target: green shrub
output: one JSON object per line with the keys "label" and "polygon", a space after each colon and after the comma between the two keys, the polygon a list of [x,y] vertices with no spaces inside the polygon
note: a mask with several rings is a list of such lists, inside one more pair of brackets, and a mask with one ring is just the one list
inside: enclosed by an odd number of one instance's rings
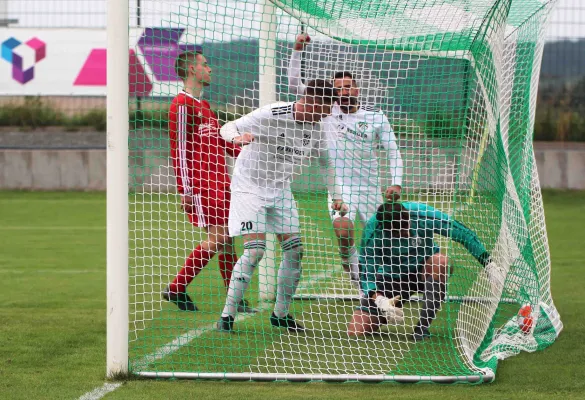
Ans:
{"label": "green shrub", "polygon": [[23,104],[8,104],[0,107],[0,126],[16,126],[20,127],[33,128],[62,125],[66,122],[66,118],[63,113],[44,103],[40,96],[26,96]]}

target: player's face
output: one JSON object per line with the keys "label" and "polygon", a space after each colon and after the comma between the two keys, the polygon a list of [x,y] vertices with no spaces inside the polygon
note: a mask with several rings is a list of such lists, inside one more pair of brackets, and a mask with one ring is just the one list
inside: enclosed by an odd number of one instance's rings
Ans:
{"label": "player's face", "polygon": [[319,97],[309,96],[305,96],[301,102],[303,109],[303,120],[307,122],[318,122],[323,118],[331,113],[331,104],[324,104]]}
{"label": "player's face", "polygon": [[209,86],[211,82],[211,77],[212,69],[207,63],[205,56],[201,55],[197,55],[196,60],[192,63],[190,67],[191,73],[194,78],[195,82],[199,83],[203,86]]}
{"label": "player's face", "polygon": [[357,105],[359,94],[359,89],[353,79],[347,77],[342,78],[334,79],[334,86],[337,92],[338,100],[341,107],[351,107]]}

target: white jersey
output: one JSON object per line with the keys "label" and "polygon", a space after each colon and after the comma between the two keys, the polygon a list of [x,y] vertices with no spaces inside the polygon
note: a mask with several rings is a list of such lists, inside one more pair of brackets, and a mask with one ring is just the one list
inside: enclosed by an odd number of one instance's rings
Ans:
{"label": "white jersey", "polygon": [[[360,106],[355,113],[344,113],[336,104],[332,111],[332,115],[323,120],[331,145],[331,157],[334,161],[337,175],[343,182],[343,193],[360,192],[381,192],[379,188],[379,168],[376,150],[380,147],[386,150],[392,185],[402,185],[403,163],[394,132],[383,111],[368,107]],[[299,95],[303,94],[306,88],[300,77],[301,57],[302,51],[292,51],[288,72],[289,88],[290,92]]]}
{"label": "white jersey", "polygon": [[322,122],[316,123],[303,123],[295,121],[293,111],[295,103],[276,103],[261,108],[235,121],[235,126],[240,134],[248,132],[254,135],[254,141],[250,144],[245,146],[237,159],[231,184],[231,192],[251,193],[268,200],[282,195],[285,191],[290,190],[290,180],[297,167],[308,163],[309,157],[317,157],[321,165],[327,167],[328,177],[327,181],[328,189],[338,194],[335,198],[341,199],[339,185],[336,186],[334,165],[329,157],[326,133],[322,128]]}
{"label": "white jersey", "polygon": [[324,120],[330,141],[330,156],[334,161],[338,177],[343,181],[344,192],[349,192],[379,191],[379,166],[377,154],[377,149],[382,148],[386,150],[388,159],[388,167],[391,178],[392,184],[401,186],[403,170],[402,159],[397,144],[396,138],[386,116],[379,110],[372,108],[361,106],[353,113],[345,113],[341,112]]}

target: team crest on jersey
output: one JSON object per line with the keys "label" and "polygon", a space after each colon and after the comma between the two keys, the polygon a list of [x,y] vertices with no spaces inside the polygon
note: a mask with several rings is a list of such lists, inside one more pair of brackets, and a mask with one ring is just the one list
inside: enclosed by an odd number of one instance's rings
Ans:
{"label": "team crest on jersey", "polygon": [[363,134],[364,133],[366,132],[369,126],[368,123],[362,121],[362,122],[357,123],[357,131]]}
{"label": "team crest on jersey", "polygon": [[310,134],[306,133],[304,133],[303,136],[303,146],[308,146],[310,142],[311,136]]}
{"label": "team crest on jersey", "polygon": [[422,245],[422,239],[419,237],[414,237],[410,238],[410,246],[413,247],[418,247]]}
{"label": "team crest on jersey", "polygon": [[204,136],[213,136],[217,133],[217,128],[212,124],[206,123],[199,125],[199,135]]}

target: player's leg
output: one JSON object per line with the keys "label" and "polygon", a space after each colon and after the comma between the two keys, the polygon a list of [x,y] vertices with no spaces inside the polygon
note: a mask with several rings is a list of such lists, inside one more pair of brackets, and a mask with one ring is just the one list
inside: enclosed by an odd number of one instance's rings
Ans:
{"label": "player's leg", "polygon": [[293,317],[289,314],[290,305],[299,283],[301,275],[301,263],[303,255],[303,246],[300,234],[300,226],[298,213],[296,204],[290,191],[286,191],[281,201],[269,210],[267,218],[267,228],[276,233],[282,249],[282,259],[278,269],[276,302],[270,321],[273,326],[285,328],[292,332],[299,332],[304,330],[303,326],[295,321]]}
{"label": "player's leg", "polygon": [[[359,262],[357,248],[356,250],[354,239],[354,226],[353,219],[355,215],[355,210],[351,203],[346,203],[349,208],[349,212],[342,217],[338,211],[331,211],[332,220],[334,231],[338,241],[340,257],[343,269],[348,274],[353,285],[355,287],[359,290]],[[331,204],[331,198],[329,195],[328,204]]]}
{"label": "player's leg", "polygon": [[447,256],[437,252],[432,256],[427,258],[424,268],[422,279],[424,279],[424,302],[420,312],[420,319],[414,329],[412,339],[417,342],[430,337],[429,328],[435,318],[437,313],[440,309],[446,294],[446,284],[448,276],[450,273]]}
{"label": "player's leg", "polygon": [[[235,253],[234,238],[229,237],[227,225],[224,228],[226,232],[227,240],[223,247],[218,254],[218,262],[220,271],[226,291],[228,291],[234,267],[238,260],[237,254]],[[242,299],[237,308],[237,313],[254,313],[258,311],[251,307],[245,299]]]}
{"label": "player's leg", "polygon": [[242,236],[244,243],[244,252],[235,265],[232,274],[224,308],[217,326],[220,331],[229,332],[233,331],[233,322],[255,270],[264,255],[266,244],[266,208],[263,200],[251,194],[232,194],[228,224],[230,237]]}
{"label": "player's leg", "polygon": [[215,253],[222,249],[227,240],[229,239],[227,230],[224,225],[226,221],[217,218],[213,209],[208,203],[216,201],[208,198],[207,196],[199,194],[195,198],[195,213],[189,214],[189,218],[193,225],[205,228],[207,235],[206,239],[199,244],[190,254],[187,258],[182,268],[175,278],[163,292],[163,298],[168,301],[175,303],[181,310],[188,311],[197,311],[197,307],[187,293],[186,288],[199,273],[208,263]]}

